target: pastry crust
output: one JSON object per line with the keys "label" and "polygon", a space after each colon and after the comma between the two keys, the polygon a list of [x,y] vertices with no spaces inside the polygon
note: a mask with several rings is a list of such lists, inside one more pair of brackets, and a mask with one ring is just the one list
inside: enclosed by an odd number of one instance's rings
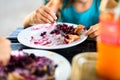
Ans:
{"label": "pastry crust", "polygon": [[76,29],[75,27],[74,33],[76,34],[67,34],[67,38],[64,39],[65,43],[70,43],[79,39],[80,39],[80,34],[81,36],[83,29],[84,31],[84,26],[82,25],[78,25]]}

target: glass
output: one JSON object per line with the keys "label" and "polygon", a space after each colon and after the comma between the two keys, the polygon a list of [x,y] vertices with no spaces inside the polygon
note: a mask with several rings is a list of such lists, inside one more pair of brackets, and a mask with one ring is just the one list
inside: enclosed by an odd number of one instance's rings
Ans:
{"label": "glass", "polygon": [[70,80],[98,80],[98,77],[95,76],[95,69],[94,69],[96,62],[96,55],[98,55],[94,52],[86,52],[82,53],[79,53],[73,57],[72,62],[72,69],[71,76]]}
{"label": "glass", "polygon": [[97,48],[98,50],[97,63],[96,67],[97,71],[98,74],[103,77],[114,80],[118,79],[120,80],[120,15],[116,21],[114,17],[115,17],[115,16],[113,12],[114,11],[108,11],[106,12],[102,12],[100,16],[100,23],[101,25],[99,31],[100,35],[97,39]]}

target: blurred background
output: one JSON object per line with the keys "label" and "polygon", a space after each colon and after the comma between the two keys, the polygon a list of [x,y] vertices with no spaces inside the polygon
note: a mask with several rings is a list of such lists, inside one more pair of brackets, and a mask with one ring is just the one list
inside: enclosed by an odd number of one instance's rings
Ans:
{"label": "blurred background", "polygon": [[23,27],[23,20],[26,15],[33,11],[37,8],[41,6],[42,4],[43,6],[44,0],[0,0],[0,35],[3,36],[7,36],[14,30],[18,27]]}

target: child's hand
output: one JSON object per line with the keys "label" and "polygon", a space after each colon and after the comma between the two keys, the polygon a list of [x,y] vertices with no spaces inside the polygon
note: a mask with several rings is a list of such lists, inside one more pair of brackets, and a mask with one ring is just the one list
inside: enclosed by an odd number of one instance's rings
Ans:
{"label": "child's hand", "polygon": [[91,38],[96,38],[99,34],[98,30],[100,26],[100,23],[96,24],[90,27],[91,28],[87,31],[86,32],[85,34],[89,36]]}
{"label": "child's hand", "polygon": [[43,23],[54,23],[55,22],[57,18],[55,12],[53,10],[46,6],[43,6],[41,7],[34,12],[33,15],[33,22],[34,24]]}
{"label": "child's hand", "polygon": [[4,66],[7,65],[8,62],[10,58],[11,49],[10,46],[10,41],[9,40],[5,38],[0,36],[0,66]]}

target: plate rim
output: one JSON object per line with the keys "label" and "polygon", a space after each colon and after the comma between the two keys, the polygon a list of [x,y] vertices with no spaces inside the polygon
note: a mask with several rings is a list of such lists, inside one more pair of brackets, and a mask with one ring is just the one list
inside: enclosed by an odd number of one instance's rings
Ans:
{"label": "plate rim", "polygon": [[[49,53],[52,53],[55,54],[55,56],[57,56],[60,57],[64,59],[67,65],[68,68],[67,68],[68,70],[67,71],[69,71],[69,74],[67,76],[65,75],[63,76],[63,78],[61,77],[61,75],[57,73],[54,75],[57,76],[60,75],[59,77],[57,77],[57,79],[54,80],[66,80],[69,79],[71,75],[71,71],[72,69],[71,69],[71,65],[70,62],[67,60],[67,58],[64,57],[65,57],[59,54],[60,54],[52,51],[49,51],[49,50],[38,50],[38,49],[23,49],[24,52],[27,52],[28,51],[28,52],[32,50],[34,52],[36,51],[36,52],[39,52],[39,51],[46,52],[41,54],[47,54],[48,53],[48,55],[44,57],[50,58],[49,57],[47,57],[49,55]],[[11,55],[15,55],[15,52],[18,52],[18,50],[14,50],[11,52]],[[53,61],[55,62],[52,58]],[[37,53],[35,53],[36,55]],[[63,73],[61,73],[62,75]],[[58,74],[58,75],[56,75],[56,74]],[[30,53],[27,53],[30,54]],[[40,56],[40,55],[37,55]],[[64,71],[65,69],[63,70]],[[58,66],[58,67],[60,67]],[[13,54],[14,53],[14,54]],[[65,65],[65,64],[64,64]],[[65,66],[66,67],[66,66]]]}
{"label": "plate rim", "polygon": [[[24,43],[24,41],[21,41],[21,37],[23,37],[19,35],[21,35],[25,32],[30,30],[31,29],[35,27],[37,27],[41,25],[52,25],[50,24],[36,24],[38,25],[34,25],[21,31],[17,36],[17,39],[22,45],[36,49],[46,49],[50,50],[59,49],[63,49],[75,46],[83,42],[87,39],[88,36],[84,35],[83,35],[85,31],[81,34],[85,37],[84,38],[73,42],[72,43],[63,45],[55,46],[51,48],[51,45],[50,47],[44,46],[34,46],[27,44]],[[58,22],[54,24],[64,24],[73,25],[77,26],[77,24],[70,23],[66,23]]]}

